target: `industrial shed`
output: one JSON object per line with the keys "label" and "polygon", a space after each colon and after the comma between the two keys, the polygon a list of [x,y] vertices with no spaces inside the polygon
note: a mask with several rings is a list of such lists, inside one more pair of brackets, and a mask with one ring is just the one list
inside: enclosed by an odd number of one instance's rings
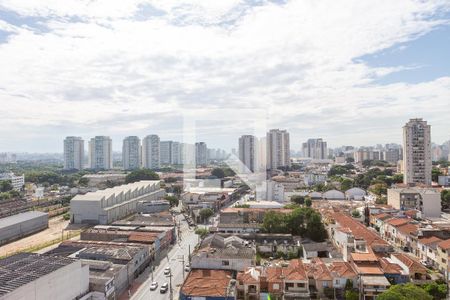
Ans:
{"label": "industrial shed", "polygon": [[48,214],[43,212],[35,211],[29,211],[31,212],[26,212],[0,219],[0,245],[19,239],[23,237],[42,230],[48,228]]}
{"label": "industrial shed", "polygon": [[332,200],[344,200],[345,198],[345,194],[337,190],[331,190],[329,191],[328,191],[323,194],[323,198],[325,199]]}
{"label": "industrial shed", "polygon": [[322,199],[322,195],[323,197],[322,193],[318,192],[311,192],[309,195],[311,199]]}
{"label": "industrial shed", "polygon": [[366,195],[366,191],[360,188],[354,187],[356,188],[352,188],[346,191],[345,193],[347,200],[364,200],[364,196]]}

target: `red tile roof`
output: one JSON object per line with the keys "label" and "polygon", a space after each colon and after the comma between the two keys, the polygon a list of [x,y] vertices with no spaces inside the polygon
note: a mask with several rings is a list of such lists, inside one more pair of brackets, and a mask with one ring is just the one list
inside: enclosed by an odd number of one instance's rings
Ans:
{"label": "red tile roof", "polygon": [[285,280],[293,281],[297,281],[298,280],[303,281],[308,280],[303,263],[300,259],[294,259],[289,262],[289,266],[284,270]]}
{"label": "red tile roof", "polygon": [[357,276],[357,275],[356,271],[352,268],[351,264],[347,262],[334,262],[329,265],[329,269],[332,274],[336,273],[339,277],[350,278]]}
{"label": "red tile roof", "polygon": [[419,226],[414,224],[404,224],[406,225],[402,225],[397,228],[401,233],[408,235],[412,233],[417,232]]}
{"label": "red tile roof", "polygon": [[394,254],[390,254],[395,257],[400,261],[407,266],[409,270],[412,270],[419,273],[425,274],[427,273],[427,269],[417,260],[411,256],[403,253],[392,253]]}
{"label": "red tile roof", "polygon": [[372,253],[352,253],[350,254],[353,261],[358,262],[374,262],[378,261],[378,258]]}
{"label": "red tile roof", "polygon": [[249,267],[248,269],[243,272],[239,272],[236,277],[238,281],[242,281],[245,284],[259,284],[259,278],[261,274],[261,269],[259,268]]}
{"label": "red tile roof", "polygon": [[365,226],[359,222],[348,216],[342,213],[338,212],[333,214],[333,218],[337,224],[338,224],[342,227],[350,228],[354,237],[358,239],[364,239],[369,247],[374,243],[375,244],[384,245],[388,246],[388,243],[384,240],[377,234],[369,229]]}
{"label": "red tile roof", "polygon": [[309,278],[313,278],[316,280],[320,280],[324,281],[329,280],[333,280],[333,278],[327,266],[318,258],[316,258],[310,263],[305,263],[304,265],[306,273]]}
{"label": "red tile roof", "polygon": [[445,240],[439,243],[438,246],[439,247],[445,250],[450,249],[450,239],[446,239],[448,240]]}
{"label": "red tile roof", "polygon": [[380,261],[380,265],[384,273],[393,274],[401,274],[402,268],[397,264],[389,262],[386,258],[382,258],[378,261]]}
{"label": "red tile roof", "polygon": [[400,226],[406,224],[410,222],[410,219],[402,218],[394,218],[389,220],[388,219],[387,223],[395,227]]}
{"label": "red tile roof", "polygon": [[431,237],[419,239],[418,242],[424,245],[427,245],[435,243],[439,243],[444,240],[434,236],[431,236]]}
{"label": "red tile roof", "polygon": [[384,273],[379,266],[375,265],[363,264],[356,264],[355,267],[358,273],[362,275],[379,275],[384,274]]}
{"label": "red tile roof", "polygon": [[374,216],[372,217],[376,219],[385,220],[389,218],[391,218],[393,217],[389,214],[384,213],[381,213],[377,214],[371,215]]}
{"label": "red tile roof", "polygon": [[189,274],[180,291],[185,295],[193,296],[198,297],[224,297],[226,292],[227,287],[229,283],[232,278],[232,272],[223,270],[216,270],[194,269]]}

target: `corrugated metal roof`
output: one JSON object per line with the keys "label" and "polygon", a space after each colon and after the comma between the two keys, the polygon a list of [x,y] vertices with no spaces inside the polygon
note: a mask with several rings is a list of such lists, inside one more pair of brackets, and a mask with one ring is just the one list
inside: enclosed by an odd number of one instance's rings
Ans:
{"label": "corrugated metal roof", "polygon": [[30,211],[28,212],[22,213],[0,219],[0,229],[3,228],[20,223],[32,219],[44,216],[49,214],[37,211]]}

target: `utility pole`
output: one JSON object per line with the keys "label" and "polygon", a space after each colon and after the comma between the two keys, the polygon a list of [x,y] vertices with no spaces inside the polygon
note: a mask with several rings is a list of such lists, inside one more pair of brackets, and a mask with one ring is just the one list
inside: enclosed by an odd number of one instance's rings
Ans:
{"label": "utility pole", "polygon": [[184,255],[182,255],[182,267],[183,281],[184,283],[185,277],[185,269],[184,271],[185,264]]}
{"label": "utility pole", "polygon": [[170,300],[173,300],[173,296],[172,283],[172,278],[171,280],[172,276],[172,273],[170,273],[169,276],[169,282],[170,288],[169,286],[170,290]]}
{"label": "utility pole", "polygon": [[188,246],[188,261],[190,266],[191,260],[191,252],[190,247],[191,247],[189,243]]}

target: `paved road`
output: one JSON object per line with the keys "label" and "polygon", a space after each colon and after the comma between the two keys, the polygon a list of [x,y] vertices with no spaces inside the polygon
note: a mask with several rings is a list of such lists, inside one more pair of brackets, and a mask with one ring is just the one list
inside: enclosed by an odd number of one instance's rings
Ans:
{"label": "paved road", "polygon": [[187,264],[189,247],[190,246],[191,254],[199,239],[193,229],[190,230],[182,215],[178,215],[176,218],[177,222],[180,221],[181,239],[178,240],[178,244],[175,244],[168,254],[166,258],[162,260],[153,273],[154,281],[158,282],[158,287],[155,291],[150,291],[150,285],[152,281],[151,274],[147,279],[132,296],[131,299],[138,300],[170,300],[170,293],[161,294],[159,288],[165,282],[169,283],[169,277],[164,276],[164,268],[170,266],[172,273],[172,277],[173,299],[178,299],[180,286],[183,282],[183,272],[186,276],[188,272],[184,272],[184,267],[182,263],[182,256]]}

